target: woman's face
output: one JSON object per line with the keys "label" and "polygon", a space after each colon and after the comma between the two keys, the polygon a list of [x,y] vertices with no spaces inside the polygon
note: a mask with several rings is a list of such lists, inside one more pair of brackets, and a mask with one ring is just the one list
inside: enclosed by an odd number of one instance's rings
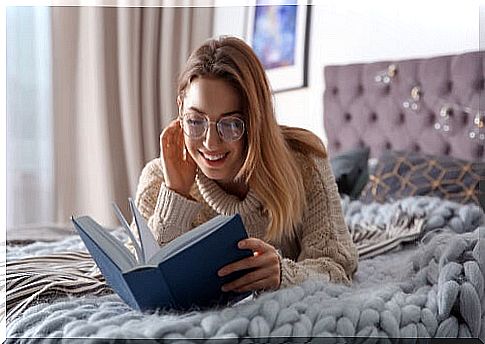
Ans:
{"label": "woman's face", "polygon": [[188,85],[185,94],[183,101],[183,107],[179,102],[179,108],[181,108],[181,115],[192,114],[200,114],[205,116],[211,121],[204,136],[200,138],[192,138],[184,134],[185,145],[189,153],[200,169],[208,178],[215,180],[221,184],[229,184],[233,182],[235,177],[241,168],[245,159],[245,134],[238,140],[230,142],[226,142],[220,137],[216,127],[216,122],[222,118],[231,116],[242,117],[241,101],[237,92],[230,84],[225,81],[220,79],[201,77],[197,77]]}

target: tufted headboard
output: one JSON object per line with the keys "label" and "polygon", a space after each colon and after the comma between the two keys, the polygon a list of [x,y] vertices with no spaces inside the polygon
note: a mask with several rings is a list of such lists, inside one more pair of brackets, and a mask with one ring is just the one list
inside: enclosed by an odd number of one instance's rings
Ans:
{"label": "tufted headboard", "polygon": [[[443,56],[430,58],[343,65],[326,66],[324,70],[325,85],[324,98],[324,123],[328,141],[329,156],[357,147],[365,145],[371,147],[371,157],[378,157],[383,149],[387,149],[420,151],[427,154],[448,155],[472,161],[485,161],[484,141],[473,140],[469,139],[469,133],[473,127],[474,115],[477,111],[485,111],[485,51],[479,51],[450,56]],[[446,112],[450,130],[446,132],[435,129],[436,123],[444,120]],[[418,107],[416,111],[402,104],[408,99],[412,99]]]}

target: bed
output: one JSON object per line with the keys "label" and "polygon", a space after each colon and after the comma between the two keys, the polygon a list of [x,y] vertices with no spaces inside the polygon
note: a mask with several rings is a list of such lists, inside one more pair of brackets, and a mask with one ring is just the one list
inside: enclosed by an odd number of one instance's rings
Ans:
{"label": "bed", "polygon": [[[281,343],[290,341],[351,342],[396,342],[397,337],[412,342],[429,337],[468,337],[485,339],[485,219],[478,185],[485,176],[484,142],[479,137],[483,130],[480,101],[483,96],[485,73],[485,52],[472,52],[458,55],[419,59],[325,67],[324,121],[328,139],[327,147],[338,185],[346,222],[360,253],[359,264],[352,286],[335,285],[317,280],[309,280],[298,286],[260,294],[230,307],[192,312],[141,312],[130,309],[106,286],[78,237],[72,236],[54,243],[37,242],[29,245],[7,246],[6,313],[8,341],[36,342],[42,339],[68,338],[82,342],[104,339],[163,339],[167,341],[208,342],[214,339],[236,342],[271,341]],[[122,240],[128,240],[120,229],[115,229],[112,233]]]}

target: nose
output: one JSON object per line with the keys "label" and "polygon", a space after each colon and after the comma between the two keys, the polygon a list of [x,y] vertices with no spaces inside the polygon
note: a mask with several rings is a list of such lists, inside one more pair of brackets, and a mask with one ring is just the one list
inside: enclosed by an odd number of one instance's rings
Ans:
{"label": "nose", "polygon": [[204,139],[204,146],[208,149],[213,149],[217,147],[221,142],[222,141],[217,130],[217,128],[216,123],[210,122],[206,131]]}

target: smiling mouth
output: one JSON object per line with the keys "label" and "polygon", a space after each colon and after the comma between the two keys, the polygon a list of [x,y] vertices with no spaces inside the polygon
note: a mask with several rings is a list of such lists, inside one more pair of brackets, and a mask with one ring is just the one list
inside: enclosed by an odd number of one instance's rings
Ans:
{"label": "smiling mouth", "polygon": [[201,152],[200,152],[204,159],[210,162],[218,162],[224,160],[224,159],[228,154],[229,153],[213,154],[209,154]]}

